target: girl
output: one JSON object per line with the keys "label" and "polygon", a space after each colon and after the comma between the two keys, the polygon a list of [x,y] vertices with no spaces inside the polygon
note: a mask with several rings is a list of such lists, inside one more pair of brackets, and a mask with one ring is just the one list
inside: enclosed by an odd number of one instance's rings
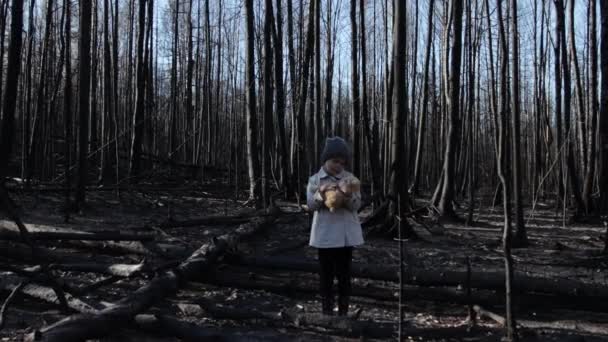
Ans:
{"label": "girl", "polygon": [[[364,243],[361,226],[357,213],[361,205],[361,196],[360,191],[344,186],[344,180],[355,179],[353,175],[344,169],[350,159],[350,150],[345,140],[339,137],[326,138],[324,149],[321,155],[322,166],[318,172],[309,178],[307,189],[307,206],[314,212],[309,245],[318,249],[318,258],[320,265],[320,292],[322,299],[322,310],[324,314],[331,315],[334,307],[333,284],[335,276],[338,280],[338,312],[340,316],[346,316],[348,311],[351,288],[351,268],[353,247]],[[325,204],[325,195],[329,190],[338,191],[338,196],[342,197],[341,206],[330,211]]]}

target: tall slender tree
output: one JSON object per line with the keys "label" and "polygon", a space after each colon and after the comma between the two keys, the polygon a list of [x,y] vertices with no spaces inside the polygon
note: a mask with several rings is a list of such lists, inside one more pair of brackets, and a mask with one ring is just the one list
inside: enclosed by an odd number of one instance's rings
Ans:
{"label": "tall slender tree", "polygon": [[79,61],[79,109],[80,113],[79,118],[79,138],[78,183],[76,197],[78,208],[82,208],[85,203],[85,188],[87,180],[88,166],[87,156],[88,150],[88,133],[90,101],[90,83],[91,61],[91,17],[92,11],[91,0],[84,0],[80,2],[80,18]]}
{"label": "tall slender tree", "polygon": [[515,209],[516,245],[523,246],[527,244],[527,235],[523,215],[522,190],[521,154],[520,139],[521,141],[520,130],[520,91],[519,68],[519,44],[518,21],[518,5],[517,0],[510,0],[511,38],[511,68],[512,72],[511,85],[511,113],[513,137],[511,141],[512,145],[512,167],[513,197]]}
{"label": "tall slender tree", "polygon": [[593,208],[591,197],[593,190],[593,185],[595,177],[596,165],[596,153],[598,106],[598,63],[597,58],[598,54],[597,49],[597,26],[596,19],[597,13],[596,4],[596,0],[589,0],[589,11],[591,15],[589,17],[589,63],[590,67],[589,71],[590,85],[590,105],[588,110],[589,116],[588,143],[587,164],[588,165],[585,176],[584,181],[583,199],[587,213],[591,212]]}
{"label": "tall slender tree", "polygon": [[413,181],[409,191],[413,194],[417,193],[422,161],[422,156],[428,107],[429,95],[429,73],[431,52],[433,32],[433,16],[434,0],[429,0],[429,6],[427,24],[427,34],[424,67],[423,75],[422,94],[421,107],[418,122],[418,129],[416,149]]}
{"label": "tall slender tree", "polygon": [[129,171],[131,179],[134,180],[139,176],[141,165],[140,165],[142,149],[144,126],[145,87],[144,76],[144,46],[145,28],[146,6],[146,0],[139,0],[138,25],[137,51],[136,78],[136,97],[135,110],[132,119],[133,135],[132,135]]}
{"label": "tall slender tree", "polygon": [[21,63],[22,30],[23,26],[23,0],[13,0],[11,8],[11,24],[6,81],[3,97],[4,101],[2,107],[2,123],[0,141],[0,161],[3,165],[0,169],[0,177],[5,177],[8,170],[9,161],[12,150],[14,135],[15,108]]}
{"label": "tall slender tree", "polygon": [[71,154],[72,132],[72,81],[71,58],[71,5],[70,0],[64,0],[65,21],[64,26],[64,43],[65,52],[64,56],[65,60],[64,66],[65,70],[64,93],[64,135],[65,181],[65,213],[64,220],[67,224],[69,220],[69,215],[71,203]]}
{"label": "tall slender tree", "polygon": [[441,216],[455,218],[456,214],[453,209],[454,191],[455,164],[456,154],[456,145],[459,141],[460,123],[459,117],[460,105],[460,75],[462,40],[462,28],[463,6],[462,0],[450,0],[450,7],[452,8],[453,22],[453,42],[450,54],[449,93],[447,106],[448,108],[448,126],[446,146],[444,155],[443,176],[443,183],[440,197],[437,207]]}
{"label": "tall slender tree", "polygon": [[497,156],[498,172],[502,184],[504,219],[504,225],[502,239],[505,268],[505,287],[506,315],[505,319],[506,337],[507,341],[514,341],[517,337],[515,320],[512,308],[512,293],[513,263],[511,253],[511,218],[510,187],[506,171],[507,167],[506,163],[507,159],[506,150],[507,144],[507,128],[508,122],[506,118],[507,108],[508,103],[507,96],[508,91],[507,80],[508,54],[505,30],[503,22],[502,5],[502,0],[496,0],[497,15],[499,36],[500,60],[500,92],[498,98],[498,129],[499,143]]}
{"label": "tall slender tree", "polygon": [[286,102],[283,76],[283,37],[282,0],[276,0],[276,19],[273,27],[274,57],[274,76],[276,99],[276,115],[278,131],[278,144],[280,164],[280,180],[286,191],[286,195],[293,192],[288,166],[287,159],[288,158],[286,136],[285,122]]}
{"label": "tall slender tree", "polygon": [[272,33],[273,11],[272,0],[265,0],[265,9],[263,35],[264,54],[263,77],[263,125],[262,148],[263,153],[262,174],[262,193],[264,206],[267,207],[269,203],[271,172],[272,142],[274,142],[274,136],[272,120],[273,116],[273,99],[272,78],[272,58],[273,54],[272,47]]}
{"label": "tall slender tree", "polygon": [[[603,215],[608,216],[608,3],[605,1],[600,1],[601,29],[600,39],[601,43],[600,48],[601,53],[600,66],[600,73],[602,81],[601,85],[600,96],[599,131],[598,132],[599,164],[598,175],[599,175],[600,211]],[[608,238],[607,243],[605,251],[608,251]],[[606,235],[608,236],[608,227]]]}
{"label": "tall slender tree", "polygon": [[259,192],[257,176],[258,163],[257,148],[257,122],[255,88],[254,53],[254,41],[255,37],[254,26],[254,15],[253,0],[245,0],[246,34],[247,47],[246,48],[246,80],[247,126],[246,130],[247,138],[247,150],[248,172],[250,184],[249,188],[250,194],[249,200],[259,201]]}
{"label": "tall slender tree", "polygon": [[[386,224],[388,224],[392,235],[399,235],[400,232],[392,228],[401,226],[402,231],[401,237],[413,236],[413,232],[402,215],[407,211],[409,201],[407,189],[408,182],[405,176],[407,173],[407,160],[404,155],[405,148],[404,144],[405,140],[404,131],[406,120],[406,100],[407,89],[405,88],[406,66],[406,3],[398,0],[395,4],[395,13],[393,33],[393,61],[394,73],[392,74],[395,94],[403,94],[404,96],[393,96],[392,115],[393,122],[392,127],[391,143],[389,193],[389,210]],[[394,219],[395,216],[400,216],[401,222],[400,226]]]}
{"label": "tall slender tree", "polygon": [[351,42],[351,92],[352,110],[351,114],[353,119],[352,135],[353,153],[352,164],[354,173],[359,175],[360,155],[360,111],[359,78],[358,55],[358,40],[357,19],[356,12],[357,4],[356,0],[351,0],[350,5]]}

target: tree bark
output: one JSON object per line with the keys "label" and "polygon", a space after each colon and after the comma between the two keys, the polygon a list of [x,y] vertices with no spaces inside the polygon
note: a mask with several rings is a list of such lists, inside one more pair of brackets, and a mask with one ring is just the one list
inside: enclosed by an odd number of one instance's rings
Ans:
{"label": "tree bark", "polygon": [[273,14],[272,0],[265,0],[265,10],[263,36],[264,56],[263,69],[263,126],[262,149],[263,153],[262,174],[262,194],[264,207],[270,206],[270,188],[272,177],[271,162],[274,138],[275,136],[273,126],[273,103],[272,74],[273,55],[271,39],[272,30]]}
{"label": "tree bark", "polygon": [[[407,177],[405,177],[407,168],[406,161],[404,154],[404,132],[407,113],[405,111],[407,98],[406,100],[407,89],[405,88],[406,66],[406,3],[399,1],[395,5],[395,9],[393,41],[393,79],[394,91],[391,119],[391,141],[389,195],[391,202],[389,206],[389,213],[387,217],[391,225],[395,224],[394,217],[396,215],[403,217],[402,213],[407,211],[408,196],[407,189]],[[398,211],[398,198],[402,204],[400,213]],[[404,228],[407,229],[407,221],[403,220]],[[407,236],[407,233],[401,236]]]}
{"label": "tree bark", "polygon": [[140,174],[144,127],[145,91],[144,71],[145,67],[144,62],[144,45],[145,29],[146,7],[146,0],[139,0],[138,25],[137,53],[136,76],[136,103],[132,121],[133,133],[131,145],[129,172],[132,181],[135,181]]}
{"label": "tree bark", "polygon": [[526,229],[524,221],[522,191],[522,182],[521,151],[520,142],[521,138],[520,131],[520,97],[519,62],[519,41],[517,0],[510,0],[511,38],[512,64],[511,97],[511,113],[513,138],[512,139],[512,171],[514,211],[515,215],[514,220],[516,230],[515,235],[515,242],[517,246],[527,246],[527,238]]}
{"label": "tree bark", "polygon": [[[600,214],[605,216],[608,215],[608,2],[600,0],[601,33],[600,38],[601,43],[600,48],[601,53],[600,62],[600,72],[602,80],[600,94],[600,105],[598,138],[599,158],[599,169],[598,169],[600,193]],[[606,244],[606,250],[608,250],[608,238]],[[608,227],[606,233],[608,237]]]}
{"label": "tree bark", "polygon": [[80,2],[80,27],[79,54],[80,61],[79,64],[79,87],[80,91],[79,96],[79,107],[80,113],[79,120],[79,139],[78,182],[76,198],[78,208],[82,208],[85,203],[85,188],[87,180],[88,166],[87,156],[88,150],[88,132],[90,105],[89,100],[90,100],[91,44],[91,0],[84,0]]}
{"label": "tree bark", "polygon": [[462,27],[463,7],[462,0],[451,0],[450,5],[453,11],[453,21],[454,35],[452,47],[450,54],[449,92],[448,101],[449,118],[446,146],[444,157],[443,174],[444,172],[441,196],[437,206],[440,216],[448,218],[455,218],[456,214],[453,207],[454,193],[455,164],[457,144],[459,140],[460,130],[460,120],[458,116],[460,109],[460,72],[461,60],[462,38]]}
{"label": "tree bark", "polygon": [[583,199],[587,213],[590,213],[594,208],[591,198],[593,190],[593,185],[595,176],[597,156],[596,152],[598,107],[598,63],[597,58],[598,54],[597,49],[597,26],[596,19],[597,13],[596,4],[596,0],[589,0],[589,11],[591,14],[589,17],[589,62],[590,68],[589,72],[590,84],[590,99],[588,111],[590,117],[589,119],[588,140],[587,171],[585,175],[584,182]]}
{"label": "tree bark", "polygon": [[433,27],[433,16],[434,0],[430,0],[429,5],[427,33],[426,48],[424,65],[422,91],[422,99],[420,112],[418,122],[418,129],[413,181],[409,191],[413,194],[417,194],[422,160],[422,155],[424,142],[424,138],[426,126],[426,119],[428,107],[429,95],[429,73],[431,49],[432,45]]}
{"label": "tree bark", "polygon": [[507,158],[506,151],[508,135],[507,130],[508,122],[506,118],[507,106],[507,77],[508,55],[502,11],[502,0],[496,0],[497,12],[497,18],[499,26],[499,43],[501,60],[500,65],[500,92],[498,100],[498,129],[499,143],[497,156],[499,177],[501,181],[503,195],[504,225],[502,237],[502,241],[505,267],[504,277],[506,321],[506,337],[508,341],[514,341],[517,337],[516,324],[513,312],[512,301],[513,273],[511,250],[511,219],[510,188],[508,178],[505,174],[507,169]]}
{"label": "tree bark", "polygon": [[356,0],[350,0],[350,14],[351,36],[351,92],[352,110],[351,115],[353,120],[352,135],[352,144],[353,148],[352,163],[352,169],[354,174],[359,175],[360,173],[360,111],[359,78],[358,55],[358,35],[357,31],[356,4]]}
{"label": "tree bark", "polygon": [[250,185],[249,188],[249,200],[259,202],[259,192],[257,176],[258,165],[257,142],[257,121],[255,93],[254,49],[254,40],[255,36],[254,29],[254,23],[253,0],[245,0],[246,34],[247,45],[246,54],[246,92],[247,114],[247,150],[248,172]]}
{"label": "tree bark", "polygon": [[23,25],[23,0],[13,0],[11,10],[11,26],[9,48],[7,69],[6,82],[4,89],[2,111],[2,123],[0,141],[0,161],[3,165],[0,169],[0,178],[7,175],[14,137],[15,105],[16,103],[21,61],[22,29]]}
{"label": "tree bark", "polygon": [[556,27],[560,43],[562,76],[563,84],[563,120],[566,137],[565,145],[563,150],[565,154],[567,169],[567,180],[570,184],[571,189],[575,202],[575,217],[580,216],[584,208],[579,187],[579,182],[575,167],[574,159],[573,142],[576,129],[572,132],[570,128],[571,98],[571,77],[567,52],[565,26],[565,8],[562,0],[554,0],[557,13],[557,20]]}

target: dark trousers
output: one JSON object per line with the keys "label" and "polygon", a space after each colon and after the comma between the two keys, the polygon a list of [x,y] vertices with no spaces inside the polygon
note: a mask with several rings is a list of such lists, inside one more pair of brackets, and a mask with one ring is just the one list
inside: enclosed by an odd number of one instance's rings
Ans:
{"label": "dark trousers", "polygon": [[334,278],[338,278],[338,291],[340,302],[348,302],[348,298],[351,293],[351,275],[352,253],[353,247],[343,247],[339,248],[318,248],[318,257],[320,265],[320,292],[323,299],[332,306],[333,304],[333,286]]}

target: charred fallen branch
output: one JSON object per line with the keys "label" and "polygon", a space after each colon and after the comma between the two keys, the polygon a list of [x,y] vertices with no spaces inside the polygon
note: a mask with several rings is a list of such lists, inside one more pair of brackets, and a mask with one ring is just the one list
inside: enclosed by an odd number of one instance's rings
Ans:
{"label": "charred fallen branch", "polygon": [[247,212],[240,214],[230,216],[222,215],[213,215],[204,217],[185,220],[176,220],[172,219],[161,224],[161,228],[167,228],[190,227],[203,226],[226,225],[234,225],[246,223],[253,218],[271,215],[262,211],[258,211],[256,212]]}
{"label": "charred fallen branch", "polygon": [[[153,241],[156,237],[151,234],[125,234],[118,232],[29,232],[29,238],[31,241],[46,240],[73,240],[96,241]],[[18,233],[10,230],[2,229],[0,232],[0,240],[17,241],[22,241],[21,235]]]}
{"label": "charred fallen branch", "polygon": [[214,265],[218,258],[228,250],[235,247],[238,243],[254,235],[259,232],[274,220],[277,212],[273,210],[275,214],[254,219],[249,223],[242,225],[233,232],[221,236],[203,245],[188,258],[176,267],[157,276],[148,283],[129,296],[119,301],[113,305],[94,314],[79,314],[68,317],[56,323],[36,331],[28,336],[28,340],[49,341],[77,341],[97,337],[104,336],[114,329],[127,326],[136,315],[144,311],[161,299],[174,293],[180,286],[189,281],[196,279],[204,278],[210,267]]}
{"label": "charred fallen branch", "polygon": [[[25,296],[52,304],[61,305],[60,301],[52,288],[45,286],[32,283],[28,283],[20,289],[20,293]],[[99,305],[86,303],[69,293],[65,292],[65,298],[67,307],[73,311],[88,313],[94,313],[103,308]],[[0,290],[5,291],[14,291],[24,280],[23,278],[8,274],[2,274],[0,281]]]}
{"label": "charred fallen branch", "polygon": [[[522,320],[518,319],[517,324],[523,328],[534,329],[566,330],[592,334],[608,335],[608,327],[606,324],[585,322],[581,321],[565,320],[547,322],[527,320]],[[504,317],[476,305],[474,309],[479,316],[491,319],[500,325],[504,325],[505,321]]]}
{"label": "charred fallen branch", "polygon": [[[514,281],[514,289],[520,293],[537,293],[568,297],[572,299],[577,298],[596,298],[596,300],[603,300],[608,299],[608,289],[605,285],[586,283],[572,279],[554,279],[535,277],[524,274],[516,274]],[[463,286],[468,278],[466,270],[461,271],[451,268],[449,269],[409,269],[404,280],[408,285],[429,286]],[[260,257],[239,257],[231,256],[227,262],[243,266],[271,269],[279,269],[318,273],[318,263],[312,260],[308,260],[285,257],[264,258]],[[352,276],[359,278],[397,282],[398,278],[397,267],[393,266],[370,264],[354,264],[352,266]],[[504,273],[498,271],[472,272],[470,283],[472,288],[502,291],[504,287]]]}

